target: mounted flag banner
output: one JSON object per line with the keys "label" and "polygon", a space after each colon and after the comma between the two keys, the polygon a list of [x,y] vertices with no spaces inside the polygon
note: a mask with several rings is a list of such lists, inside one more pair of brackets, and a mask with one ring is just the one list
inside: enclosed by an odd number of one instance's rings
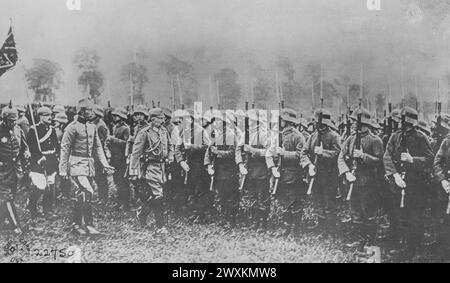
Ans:
{"label": "mounted flag banner", "polygon": [[1,76],[7,71],[15,66],[18,58],[14,37],[12,30],[12,27],[10,27],[8,32],[7,37],[3,45],[0,50],[0,76]]}

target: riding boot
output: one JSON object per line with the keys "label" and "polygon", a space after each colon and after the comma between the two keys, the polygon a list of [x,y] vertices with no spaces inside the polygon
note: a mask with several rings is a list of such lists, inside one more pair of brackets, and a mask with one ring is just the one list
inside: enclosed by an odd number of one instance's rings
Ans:
{"label": "riding boot", "polygon": [[30,194],[28,201],[27,208],[29,209],[31,218],[33,220],[37,218],[38,217],[37,204],[38,201],[42,193],[43,192],[35,187],[33,187]]}

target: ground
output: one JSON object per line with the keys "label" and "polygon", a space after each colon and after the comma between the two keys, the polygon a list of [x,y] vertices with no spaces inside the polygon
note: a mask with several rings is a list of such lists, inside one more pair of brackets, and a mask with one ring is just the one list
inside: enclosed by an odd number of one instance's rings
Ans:
{"label": "ground", "polygon": [[[275,225],[269,229],[268,233],[260,234],[247,227],[244,222],[234,229],[224,228],[215,223],[202,225],[190,223],[187,218],[169,215],[168,235],[156,234],[151,222],[148,228],[138,226],[133,212],[120,212],[111,207],[94,207],[96,226],[103,234],[93,237],[82,237],[72,234],[69,224],[71,201],[65,200],[58,204],[58,218],[52,221],[42,220],[36,225],[40,228],[35,231],[27,231],[22,237],[16,237],[5,231],[0,232],[0,245],[3,249],[0,258],[0,262],[63,262],[68,260],[69,248],[78,247],[81,251],[83,261],[90,262],[255,262],[365,262],[368,257],[359,257],[355,250],[344,249],[345,238],[338,233],[330,235],[321,229],[305,232],[296,237],[285,237]],[[25,203],[24,198],[18,198],[19,212],[23,220],[28,218],[28,212],[24,209]],[[419,259],[419,261],[440,261],[430,256]],[[383,254],[382,261],[389,262],[393,259]]]}

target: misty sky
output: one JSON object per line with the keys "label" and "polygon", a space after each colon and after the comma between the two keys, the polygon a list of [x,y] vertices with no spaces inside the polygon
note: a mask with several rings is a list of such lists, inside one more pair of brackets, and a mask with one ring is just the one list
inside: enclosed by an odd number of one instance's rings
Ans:
{"label": "misty sky", "polygon": [[[354,83],[359,81],[360,63],[364,64],[364,80],[373,93],[386,91],[388,78],[393,96],[398,96],[400,89],[400,58],[403,57],[405,70],[404,83],[407,90],[412,90],[414,77],[418,77],[421,99],[434,99],[439,78],[442,95],[447,94],[448,84],[446,77],[449,55],[446,38],[450,33],[450,20],[442,6],[434,9],[427,3],[444,1],[433,1],[381,0],[381,11],[368,11],[365,0],[146,0],[81,0],[81,11],[69,11],[66,7],[66,0],[18,0],[12,1],[0,0],[1,7],[0,30],[0,42],[5,37],[12,17],[20,62],[16,68],[0,77],[0,95],[2,101],[12,98],[25,101],[25,93],[23,81],[23,65],[30,67],[33,58],[46,58],[59,63],[65,71],[63,88],[59,90],[57,99],[63,103],[74,103],[79,95],[75,86],[75,75],[72,61],[74,53],[80,47],[96,48],[101,57],[101,68],[105,75],[110,95],[116,105],[126,103],[127,89],[119,80],[120,67],[131,60],[134,48],[144,48],[150,56],[143,63],[149,70],[150,81],[145,90],[149,98],[169,103],[171,91],[165,75],[157,64],[171,54],[193,63],[200,86],[199,92],[204,98],[208,90],[208,75],[225,67],[233,67],[242,77],[247,71],[249,61],[253,61],[268,69],[274,68],[277,56],[286,56],[292,59],[299,77],[306,63],[318,62],[324,64],[326,80],[348,76]],[[422,16],[413,16],[416,6],[422,9]]]}

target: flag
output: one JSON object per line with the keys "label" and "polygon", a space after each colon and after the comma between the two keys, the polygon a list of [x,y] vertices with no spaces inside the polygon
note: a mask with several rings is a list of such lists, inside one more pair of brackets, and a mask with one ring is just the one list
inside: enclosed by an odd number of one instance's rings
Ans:
{"label": "flag", "polygon": [[14,37],[12,30],[12,27],[10,27],[5,41],[2,46],[0,50],[0,76],[1,76],[7,71],[15,66],[18,58],[17,53]]}

